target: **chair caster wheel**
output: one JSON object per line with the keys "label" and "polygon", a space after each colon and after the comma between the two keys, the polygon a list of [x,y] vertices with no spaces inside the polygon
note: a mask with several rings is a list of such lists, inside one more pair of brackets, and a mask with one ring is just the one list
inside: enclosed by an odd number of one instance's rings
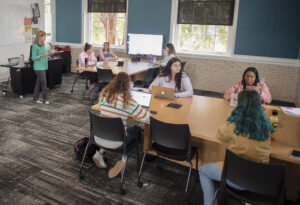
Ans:
{"label": "chair caster wheel", "polygon": [[143,182],[141,182],[139,181],[137,185],[138,185],[138,187],[142,188],[143,186]]}
{"label": "chair caster wheel", "polygon": [[121,188],[123,189],[120,189],[120,195],[122,195],[122,196],[126,194],[126,193],[125,189]]}
{"label": "chair caster wheel", "polygon": [[80,180],[84,179],[84,174],[82,173],[79,174],[79,178]]}

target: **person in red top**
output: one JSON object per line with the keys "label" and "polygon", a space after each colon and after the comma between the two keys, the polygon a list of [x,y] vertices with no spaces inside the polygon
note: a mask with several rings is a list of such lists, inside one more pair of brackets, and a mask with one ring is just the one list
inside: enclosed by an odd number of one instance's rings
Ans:
{"label": "person in red top", "polygon": [[241,81],[238,82],[229,88],[229,89],[224,95],[224,99],[229,100],[230,100],[231,96],[231,94],[236,94],[241,92],[244,90],[253,90],[257,91],[260,95],[262,102],[267,104],[271,103],[272,99],[270,92],[266,84],[266,83],[260,81],[259,79],[259,75],[257,69],[253,67],[250,67],[245,70]]}

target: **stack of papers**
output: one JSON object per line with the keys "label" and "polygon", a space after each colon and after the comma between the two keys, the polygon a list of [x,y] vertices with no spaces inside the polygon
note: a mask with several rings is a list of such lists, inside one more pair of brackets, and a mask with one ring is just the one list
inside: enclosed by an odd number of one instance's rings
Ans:
{"label": "stack of papers", "polygon": [[280,107],[283,112],[287,115],[291,115],[298,116],[300,117],[300,108],[285,107]]}

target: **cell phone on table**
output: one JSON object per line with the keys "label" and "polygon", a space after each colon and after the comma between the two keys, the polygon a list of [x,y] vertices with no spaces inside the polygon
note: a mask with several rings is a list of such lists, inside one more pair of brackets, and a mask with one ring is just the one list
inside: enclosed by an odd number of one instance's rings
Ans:
{"label": "cell phone on table", "polygon": [[292,157],[300,160],[300,150],[292,150],[290,156]]}

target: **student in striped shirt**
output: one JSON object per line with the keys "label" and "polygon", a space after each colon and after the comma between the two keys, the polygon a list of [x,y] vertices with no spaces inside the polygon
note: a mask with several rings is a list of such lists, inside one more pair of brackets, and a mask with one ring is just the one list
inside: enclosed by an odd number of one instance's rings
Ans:
{"label": "student in striped shirt", "polygon": [[[99,99],[100,109],[100,115],[106,117],[121,118],[125,127],[127,135],[126,136],[126,140],[128,144],[135,140],[139,135],[135,129],[131,127],[126,128],[126,122],[129,116],[139,120],[140,121],[145,123],[150,120],[150,113],[142,108],[137,102],[130,97],[130,79],[127,73],[121,71],[103,90],[100,95]],[[122,155],[122,160],[118,161],[113,168],[110,169],[108,174],[109,178],[113,178],[118,175],[123,168],[127,157],[126,155]],[[104,147],[114,149],[120,147],[122,144],[122,142],[111,141],[105,140],[95,136],[96,143]],[[96,152],[92,159],[99,168],[106,168],[106,165],[103,159],[103,154],[105,150],[101,148],[98,153]]]}

